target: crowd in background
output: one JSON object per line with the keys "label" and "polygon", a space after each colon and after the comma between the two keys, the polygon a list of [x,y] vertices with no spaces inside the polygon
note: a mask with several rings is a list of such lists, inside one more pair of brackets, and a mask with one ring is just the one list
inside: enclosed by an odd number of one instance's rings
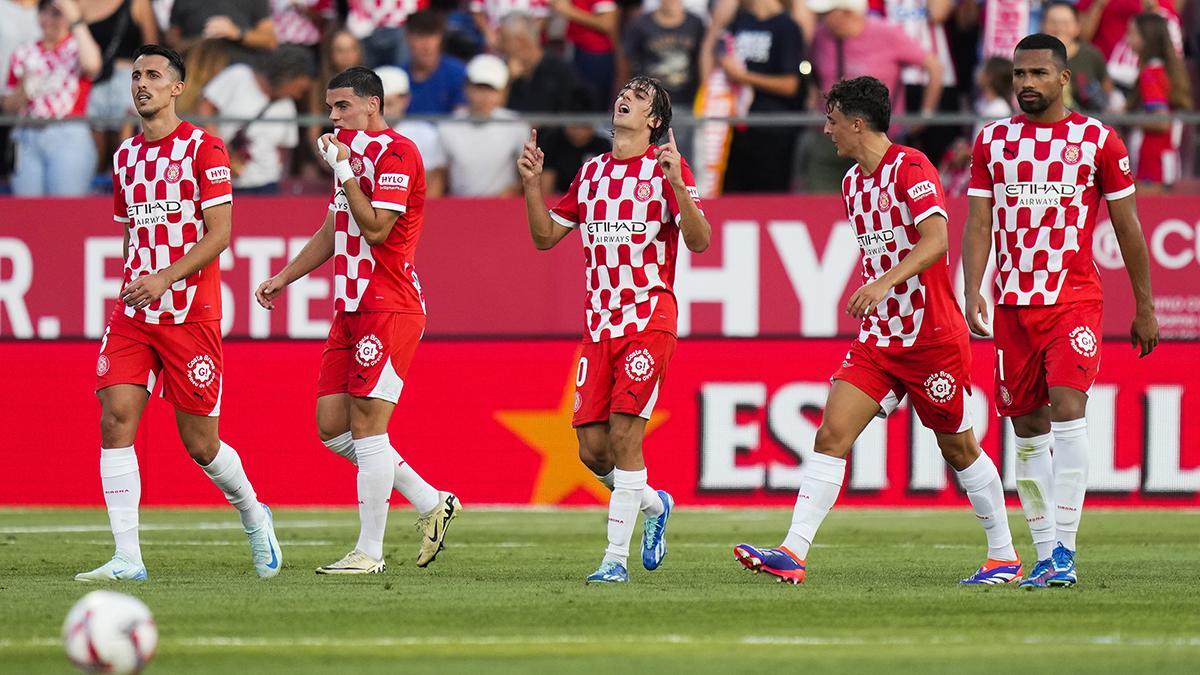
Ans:
{"label": "crowd in background", "polygon": [[[183,53],[187,64],[187,87],[177,104],[182,115],[236,119],[209,126],[227,141],[238,192],[263,194],[327,189],[329,180],[311,148],[322,127],[298,124],[300,114],[325,115],[325,82],[353,64],[375,68],[385,84],[385,115],[423,152],[430,196],[507,196],[521,190],[514,163],[531,131],[523,116],[610,111],[618,85],[634,75],[656,76],[671,93],[678,128],[688,131],[689,116],[721,92],[737,114],[825,112],[820,92],[839,79],[872,74],[893,91],[893,113],[974,112],[981,121],[1013,114],[1010,51],[988,49],[1008,36],[1047,31],[1067,44],[1073,78],[1067,93],[1071,107],[1090,113],[1191,111],[1200,49],[1200,0],[525,0],[0,0],[0,100],[5,114],[64,122],[0,129],[0,185],[17,196],[78,195],[108,190],[110,154],[135,128],[129,85],[133,51],[144,43],[162,43]],[[814,127],[738,125],[731,130],[722,192],[836,191],[846,166]],[[1143,166],[1138,178],[1152,192],[1176,187],[1192,154],[1191,130],[1168,120],[1125,129]],[[539,127],[539,143],[547,154],[546,191],[563,191],[583,161],[610,148],[606,128],[575,124]],[[948,193],[963,193],[976,127],[916,124],[891,129],[895,139],[917,146],[941,165]],[[126,117],[123,129],[96,123]],[[686,156],[693,140],[677,133]]]}

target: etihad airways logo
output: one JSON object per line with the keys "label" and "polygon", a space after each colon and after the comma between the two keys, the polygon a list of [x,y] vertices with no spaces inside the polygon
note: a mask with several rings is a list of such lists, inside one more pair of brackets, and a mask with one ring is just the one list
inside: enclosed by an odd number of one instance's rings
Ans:
{"label": "etihad airways logo", "polygon": [[1026,207],[1041,207],[1062,205],[1062,200],[1072,200],[1082,191],[1082,186],[1073,183],[1057,182],[1022,182],[1003,185],[1006,197],[1017,199],[1017,206]]}
{"label": "etihad airways logo", "polygon": [[872,257],[880,255],[888,251],[888,245],[895,241],[896,237],[893,227],[892,228],[860,234],[856,238],[858,243],[865,256]]}
{"label": "etihad airways logo", "polygon": [[631,244],[635,235],[647,235],[648,227],[645,222],[629,220],[610,220],[608,221],[588,221],[583,226],[583,230],[589,238],[590,244]]}
{"label": "etihad airways logo", "polygon": [[171,216],[181,214],[184,204],[178,200],[158,200],[149,202],[134,203],[127,205],[127,213],[135,226],[148,227],[168,223]]}

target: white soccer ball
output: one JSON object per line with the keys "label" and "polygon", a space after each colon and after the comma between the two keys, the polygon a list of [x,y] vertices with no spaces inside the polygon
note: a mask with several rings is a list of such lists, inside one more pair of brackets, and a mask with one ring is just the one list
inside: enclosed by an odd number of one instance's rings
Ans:
{"label": "white soccer ball", "polygon": [[96,590],[82,597],[69,612],[63,626],[64,646],[68,657],[82,672],[138,673],[142,671],[154,656],[158,640],[157,628],[149,608],[136,597],[108,590]]}

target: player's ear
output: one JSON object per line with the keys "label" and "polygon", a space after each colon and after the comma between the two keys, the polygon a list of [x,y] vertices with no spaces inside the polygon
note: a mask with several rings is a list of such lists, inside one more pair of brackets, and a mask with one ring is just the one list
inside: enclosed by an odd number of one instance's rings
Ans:
{"label": "player's ear", "polygon": [[172,84],[171,93],[172,97],[177,97],[181,95],[186,88],[187,84],[184,80],[177,80]]}

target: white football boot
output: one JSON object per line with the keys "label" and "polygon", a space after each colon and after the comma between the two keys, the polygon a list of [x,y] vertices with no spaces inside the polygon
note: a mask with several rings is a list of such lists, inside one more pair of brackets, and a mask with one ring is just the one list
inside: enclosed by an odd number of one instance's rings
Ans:
{"label": "white football boot", "polygon": [[262,524],[256,529],[246,531],[250,546],[255,570],[260,578],[271,578],[279,573],[283,560],[282,552],[273,527],[273,516],[271,510],[264,504],[259,503],[265,513],[265,518]]}
{"label": "white football boot", "polygon": [[383,573],[386,569],[386,565],[383,559],[374,559],[356,548],[340,560],[336,562],[317,568],[315,573],[325,575],[349,575]]}
{"label": "white football boot", "polygon": [[143,564],[133,562],[118,552],[110,561],[91,571],[77,574],[74,578],[76,581],[93,582],[132,581],[144,581],[148,579],[148,574]]}

